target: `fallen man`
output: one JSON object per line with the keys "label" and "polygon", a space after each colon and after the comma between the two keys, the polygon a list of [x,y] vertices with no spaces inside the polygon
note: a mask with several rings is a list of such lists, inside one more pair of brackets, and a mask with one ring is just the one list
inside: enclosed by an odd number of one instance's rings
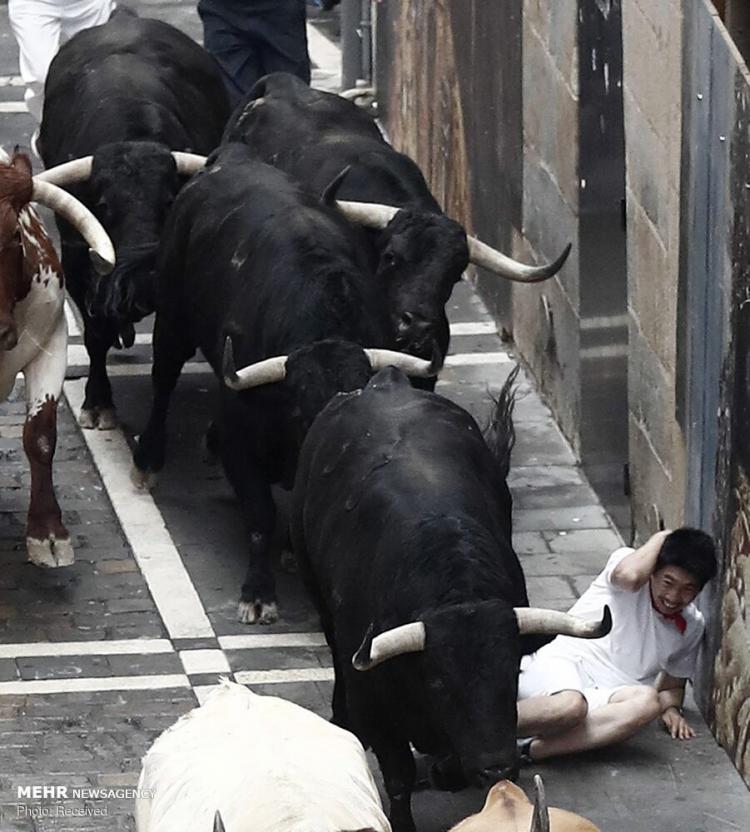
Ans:
{"label": "fallen man", "polygon": [[522,660],[518,696],[518,735],[522,761],[528,762],[605,746],[627,739],[659,715],[671,737],[682,740],[693,738],[694,732],[681,713],[686,681],[693,676],[705,620],[693,602],[703,586],[716,575],[716,552],[712,537],[697,529],[681,528],[673,532],[658,532],[637,550],[622,548],[614,551],[603,570],[569,612],[586,620],[598,617],[604,604],[610,605],[613,619],[612,632],[599,640],[587,641],[561,636]]}

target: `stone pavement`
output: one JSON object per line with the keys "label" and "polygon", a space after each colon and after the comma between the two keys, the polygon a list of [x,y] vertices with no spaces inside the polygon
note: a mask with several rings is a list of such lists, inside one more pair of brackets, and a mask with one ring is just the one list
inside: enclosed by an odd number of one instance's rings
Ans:
{"label": "stone pavement", "polygon": [[[20,441],[23,408],[20,385],[11,401],[0,407],[0,714],[0,831],[47,832],[132,829],[132,799],[121,794],[40,801],[18,796],[18,789],[35,784],[122,790],[136,784],[140,758],[157,734],[194,705],[221,672],[266,693],[284,696],[327,716],[330,712],[330,659],[313,612],[295,575],[277,572],[282,620],[270,628],[248,628],[235,621],[236,601],[244,570],[245,532],[235,501],[218,467],[203,460],[199,440],[210,416],[214,380],[197,358],[180,381],[172,409],[168,463],[152,497],[133,495],[128,483],[129,443],[144,423],[149,401],[150,323],[140,326],[135,348],[112,356],[114,389],[123,431],[80,433],[71,412],[80,401],[85,358],[79,333],[71,336],[69,405],[62,405],[55,475],[64,517],[74,539],[78,562],[70,569],[44,573],[25,563],[23,532],[28,491],[28,471]],[[655,725],[621,748],[523,770],[520,784],[528,789],[534,770],[543,773],[551,801],[588,815],[608,832],[656,828],[663,832],[709,832],[750,828],[750,797],[733,768],[691,708],[700,736],[688,744],[673,743]],[[518,439],[512,461],[515,543],[527,578],[531,603],[566,609],[621,542],[543,403],[524,377],[514,414]],[[437,389],[470,410],[482,423],[490,410],[488,392],[499,390],[514,362],[468,282],[455,288],[449,307],[453,333],[451,356]],[[10,78],[0,89],[0,102],[17,102],[0,111],[0,139],[6,144],[28,141],[31,122],[20,106],[22,90],[14,83],[15,59],[4,8],[0,8],[0,71]],[[420,831],[437,832],[481,806],[483,794],[470,789],[458,795],[424,792],[415,797],[415,814]],[[149,0],[138,4],[143,12],[164,18],[199,36],[193,4]],[[328,86],[335,81],[335,69],[321,58],[315,80]]]}

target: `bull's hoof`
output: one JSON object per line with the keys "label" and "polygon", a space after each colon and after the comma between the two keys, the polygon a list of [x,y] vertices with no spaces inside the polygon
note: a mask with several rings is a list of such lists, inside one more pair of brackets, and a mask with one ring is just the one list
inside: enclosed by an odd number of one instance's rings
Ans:
{"label": "bull's hoof", "polygon": [[155,472],[149,471],[143,471],[133,464],[130,471],[130,480],[138,491],[150,491],[156,484],[159,475]]}
{"label": "bull's hoof", "polygon": [[74,563],[75,557],[73,548],[69,538],[59,538],[51,537],[44,539],[26,537],[27,552],[29,561],[42,568],[57,568],[70,566]]}
{"label": "bull's hoof", "polygon": [[79,425],[85,429],[111,430],[117,427],[117,423],[116,414],[114,408],[94,408],[82,408],[78,420]]}
{"label": "bull's hoof", "polygon": [[118,424],[114,408],[108,408],[99,410],[97,424],[96,426],[98,430],[112,430],[116,428]]}
{"label": "bull's hoof", "polygon": [[79,414],[78,421],[79,426],[85,429],[96,429],[98,418],[98,414],[95,408],[90,409],[82,409]]}
{"label": "bull's hoof", "polygon": [[244,624],[270,624],[278,621],[278,610],[276,602],[262,602],[258,600],[251,602],[240,600],[238,607],[238,620]]}
{"label": "bull's hoof", "polygon": [[290,574],[296,574],[298,571],[298,565],[296,557],[292,551],[285,549],[281,551],[280,563],[282,570]]}

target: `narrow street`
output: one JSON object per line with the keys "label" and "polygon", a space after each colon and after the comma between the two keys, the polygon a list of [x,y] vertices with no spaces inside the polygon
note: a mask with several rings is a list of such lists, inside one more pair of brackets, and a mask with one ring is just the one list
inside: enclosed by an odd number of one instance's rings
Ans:
{"label": "narrow street", "polygon": [[[233,494],[218,464],[206,459],[201,440],[210,418],[216,380],[199,356],[186,366],[171,407],[167,464],[152,494],[136,493],[130,482],[130,446],[144,424],[150,403],[151,318],[140,324],[134,348],[110,354],[111,374],[121,430],[81,432],[75,421],[83,399],[86,357],[76,316],[71,310],[66,404],[61,405],[54,470],[57,491],[77,557],[70,569],[45,572],[27,563],[23,537],[30,479],[21,439],[25,411],[21,380],[0,415],[0,832],[124,831],[133,829],[132,798],[66,800],[65,807],[99,807],[103,816],[54,817],[56,801],[19,799],[18,788],[30,785],[115,788],[135,787],[141,758],[155,737],[204,698],[219,676],[226,675],[256,691],[282,696],[329,717],[333,675],[330,657],[313,610],[296,575],[277,568],[280,620],[272,626],[246,626],[236,621],[236,605],[245,568],[246,531]],[[529,791],[534,772],[543,774],[550,803],[584,814],[608,832],[657,829],[661,832],[725,832],[748,829],[750,795],[692,703],[686,711],[699,736],[689,743],[674,742],[655,724],[625,746],[521,770],[520,785]],[[514,543],[526,575],[531,604],[565,610],[581,594],[622,540],[587,482],[550,414],[526,376],[522,376],[514,417],[517,435],[510,480],[514,499]],[[468,409],[482,425],[490,409],[490,394],[498,391],[515,364],[512,348],[499,339],[492,320],[467,281],[460,283],[450,299],[451,351],[436,390]],[[32,127],[18,77],[17,52],[4,5],[0,7],[0,145],[27,148]],[[415,818],[420,832],[440,831],[481,807],[485,795],[475,789],[455,794],[423,791],[414,796]],[[314,86],[337,90],[338,46],[328,38],[330,27],[310,23]],[[140,14],[162,18],[200,40],[201,31],[194,4],[142,0],[133,4]],[[33,818],[27,809],[51,809]]]}

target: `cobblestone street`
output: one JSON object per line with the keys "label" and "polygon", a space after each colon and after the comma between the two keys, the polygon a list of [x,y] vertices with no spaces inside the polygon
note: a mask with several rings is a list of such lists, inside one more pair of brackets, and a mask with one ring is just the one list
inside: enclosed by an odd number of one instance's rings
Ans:
{"label": "cobblestone street", "polygon": [[[143,427],[150,402],[151,318],[139,325],[135,347],[111,354],[113,389],[122,428],[112,432],[80,431],[75,420],[83,398],[86,356],[76,319],[71,313],[68,380],[59,414],[54,473],[57,493],[76,553],[75,566],[47,573],[26,562],[24,536],[30,479],[21,439],[25,408],[21,381],[0,410],[0,832],[122,832],[133,829],[133,801],[116,790],[136,786],[141,757],[158,734],[202,700],[222,674],[259,691],[285,697],[329,717],[333,675],[329,652],[297,575],[278,568],[279,624],[259,628],[236,621],[236,606],[245,569],[246,532],[234,496],[218,465],[206,459],[201,445],[217,383],[199,356],[186,366],[171,407],[167,464],[152,494],[135,493],[129,478],[131,440]],[[689,743],[675,743],[655,724],[622,747],[522,770],[520,784],[529,791],[534,773],[543,773],[549,802],[583,814],[609,832],[657,829],[661,832],[723,832],[749,829],[750,795],[692,704],[686,710],[699,735]],[[514,500],[514,545],[521,559],[532,604],[566,610],[623,542],[580,470],[574,456],[528,378],[522,375],[514,417],[517,435],[510,482]],[[449,300],[452,351],[436,388],[485,423],[491,402],[516,362],[468,281],[460,283]],[[6,5],[0,8],[0,144],[27,148],[32,125],[18,80],[17,51],[9,30]],[[415,816],[420,832],[439,832],[482,806],[484,796],[476,789],[454,794],[421,791],[415,797]],[[193,4],[144,0],[133,4],[141,14],[164,18],[199,39],[201,30]],[[313,21],[310,25],[315,84],[336,89],[336,47]],[[19,789],[33,785],[112,789],[106,796],[61,800],[19,798]]]}

